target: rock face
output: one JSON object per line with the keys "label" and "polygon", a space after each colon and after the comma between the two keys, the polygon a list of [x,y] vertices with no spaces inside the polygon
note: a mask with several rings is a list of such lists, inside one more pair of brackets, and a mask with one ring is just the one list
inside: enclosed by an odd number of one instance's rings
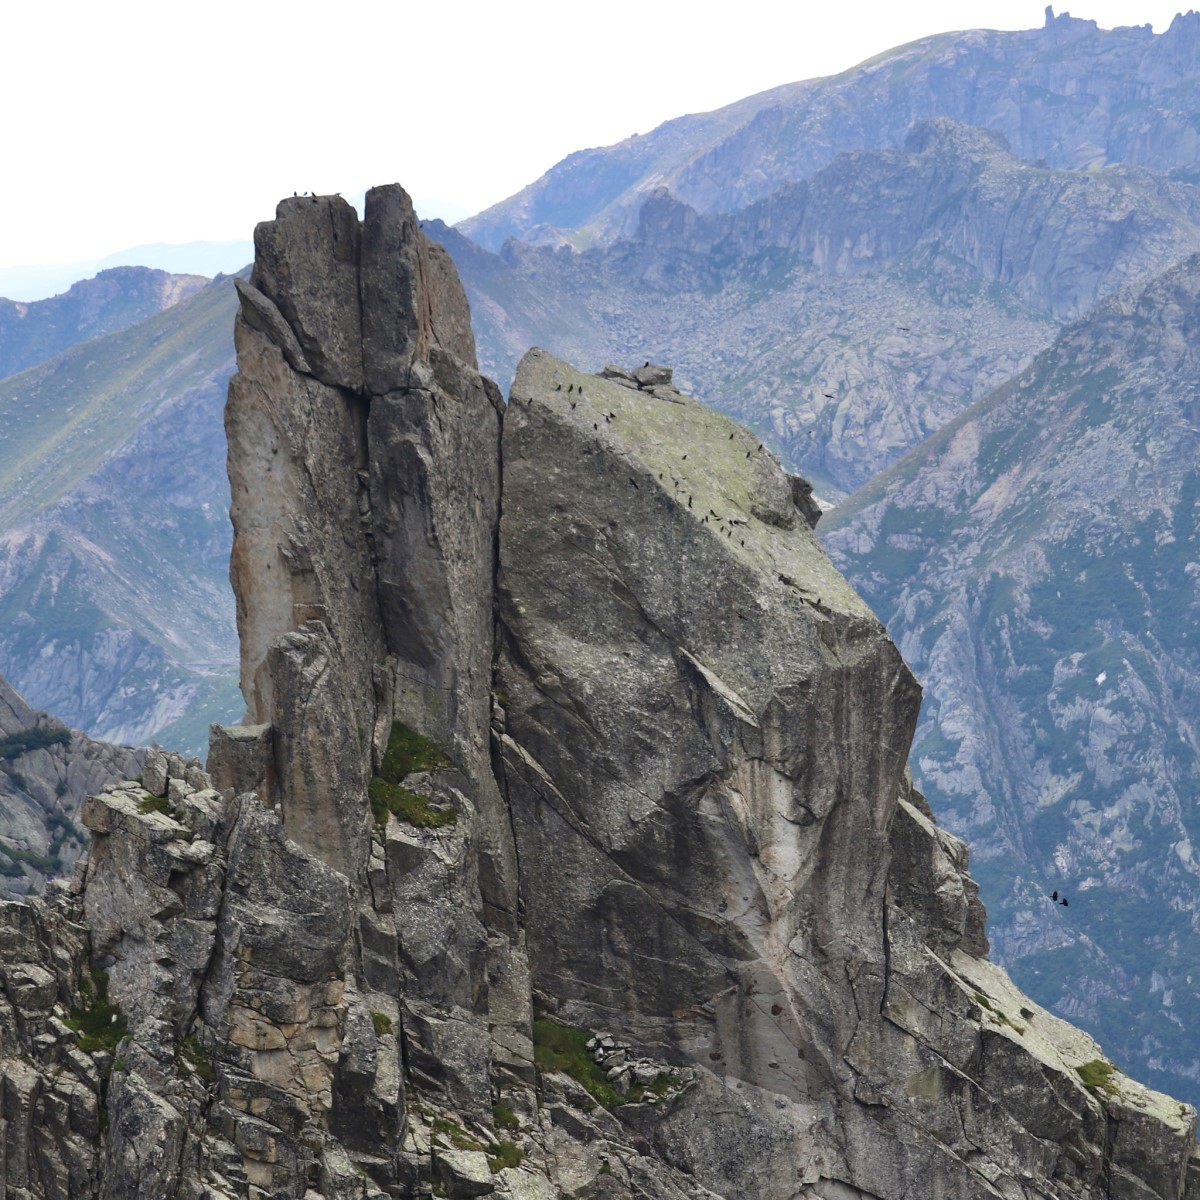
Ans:
{"label": "rock face", "polygon": [[1120,1075],[1090,1039],[1027,1001],[991,963],[965,845],[938,829],[904,769],[919,693],[894,644],[819,549],[810,494],[749,433],[678,392],[661,366],[587,376],[536,349],[521,363],[507,411],[475,367],[466,301],[446,257],[420,233],[405,193],[372,189],[361,228],[339,199],[292,199],[258,232],[256,272],[242,291],[238,368],[227,406],[244,691],[252,725],[214,729],[209,768],[152,751],[137,784],[112,786],[87,804],[96,845],[71,894],[0,911],[8,942],[0,1016],[7,1181],[21,1197],[354,1198],[453,1196],[643,1198],[1184,1197],[1196,1113]]}

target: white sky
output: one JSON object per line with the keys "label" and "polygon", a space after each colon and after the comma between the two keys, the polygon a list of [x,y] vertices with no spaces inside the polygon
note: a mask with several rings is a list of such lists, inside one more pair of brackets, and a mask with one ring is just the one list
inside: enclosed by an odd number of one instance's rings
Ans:
{"label": "white sky", "polygon": [[[85,260],[140,243],[244,239],[292,190],[355,194],[373,184],[399,180],[430,213],[440,200],[472,213],[520,189],[572,150],[613,142],[687,112],[705,111],[778,84],[839,71],[887,48],[950,28],[1031,28],[1043,24],[1044,0],[740,0],[736,4],[639,0],[574,5],[565,0],[462,0],[425,4],[314,0],[16,0],[5,6],[0,64],[5,113],[2,150],[7,173],[0,208],[0,266]],[[1157,0],[1085,0],[1055,5],[1108,26],[1151,23],[1161,33],[1179,6]]]}

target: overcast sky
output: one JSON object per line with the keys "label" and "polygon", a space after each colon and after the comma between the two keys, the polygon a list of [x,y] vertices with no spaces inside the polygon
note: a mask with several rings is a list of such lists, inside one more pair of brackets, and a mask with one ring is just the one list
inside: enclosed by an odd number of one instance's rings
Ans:
{"label": "overcast sky", "polygon": [[[584,5],[538,0],[461,0],[423,5],[297,0],[112,0],[46,0],[5,5],[0,62],[5,99],[3,220],[0,224],[0,267],[95,258],[140,243],[246,239],[282,195],[311,190],[352,195],[373,184],[399,180],[430,215],[474,212],[511,194],[573,150],[613,142],[685,113],[707,110],[779,84],[839,71],[883,50],[935,32],[972,27],[1027,28],[1043,24],[1043,0],[842,0],[747,0],[717,4],[624,0]],[[1179,5],[1151,0],[1089,0],[1070,9],[1105,26],[1151,23],[1163,31]]]}

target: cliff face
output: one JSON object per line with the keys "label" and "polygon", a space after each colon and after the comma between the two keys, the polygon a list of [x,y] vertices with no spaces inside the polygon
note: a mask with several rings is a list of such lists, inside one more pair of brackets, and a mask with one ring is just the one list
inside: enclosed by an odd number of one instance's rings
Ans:
{"label": "cliff face", "polygon": [[134,1197],[584,1196],[589,1197],[1183,1197],[1196,1114],[1115,1072],[1091,1040],[1026,1000],[990,962],[965,846],[938,828],[904,771],[919,691],[893,644],[817,545],[810,493],[744,430],[676,391],[664,367],[586,376],[539,350],[521,362],[508,408],[476,369],[466,302],[446,255],[421,234],[403,191],[372,190],[363,224],[340,199],[291,199],[258,232],[255,274],[240,287],[239,364],[227,408],[246,727],[214,729],[208,770],[154,751],[138,783],[107,789],[85,811],[97,839],[84,877],[69,896],[3,909],[5,1177],[14,1195]]}

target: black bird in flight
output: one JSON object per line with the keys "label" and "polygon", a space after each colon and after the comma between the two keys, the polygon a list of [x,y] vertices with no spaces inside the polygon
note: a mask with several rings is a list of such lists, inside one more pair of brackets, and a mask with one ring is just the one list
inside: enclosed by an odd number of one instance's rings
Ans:
{"label": "black bird in flight", "polygon": [[636,481],[631,477],[629,481],[636,490],[640,490],[638,485]]}
{"label": "black bird in flight", "polygon": [[836,398],[834,394],[827,393],[823,393],[825,398],[832,399]]}
{"label": "black bird in flight", "polygon": [[682,459],[685,460],[686,460],[688,456],[685,452],[685,454],[683,454]]}
{"label": "black bird in flight", "polygon": [[555,391],[561,391],[561,383],[560,383],[555,386]]}
{"label": "black bird in flight", "polygon": [[751,452],[747,451],[745,456],[748,460],[751,456]]}
{"label": "black bird in flight", "polygon": [[1057,890],[1052,891],[1052,901],[1058,902],[1059,896]]}
{"label": "black bird in flight", "polygon": [[1064,896],[1061,900],[1061,904],[1065,907],[1069,906],[1067,898]]}

